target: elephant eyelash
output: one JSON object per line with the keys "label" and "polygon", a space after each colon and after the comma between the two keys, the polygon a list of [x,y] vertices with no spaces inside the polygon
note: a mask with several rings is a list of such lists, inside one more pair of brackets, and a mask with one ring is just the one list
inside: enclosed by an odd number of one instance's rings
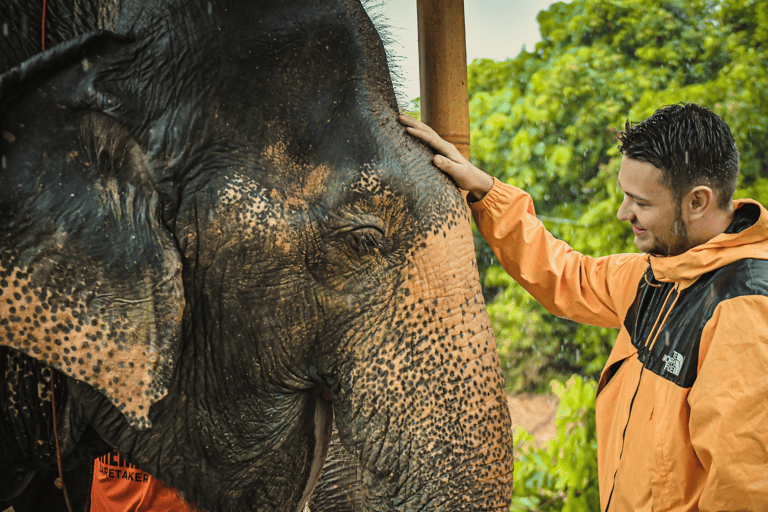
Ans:
{"label": "elephant eyelash", "polygon": [[360,229],[350,233],[350,244],[357,253],[361,255],[367,255],[382,251],[383,245],[382,235],[376,230],[368,228],[370,229]]}

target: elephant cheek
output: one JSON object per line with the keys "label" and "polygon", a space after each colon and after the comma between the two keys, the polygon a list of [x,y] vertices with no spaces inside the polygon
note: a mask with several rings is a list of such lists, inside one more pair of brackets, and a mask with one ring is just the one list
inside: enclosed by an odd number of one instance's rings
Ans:
{"label": "elephant cheek", "polygon": [[[408,352],[397,351],[395,366],[406,373],[398,380],[405,396],[419,389],[410,389],[408,374],[411,370],[450,397],[443,400],[429,395],[419,403],[423,415],[443,414],[449,400],[457,404],[448,408],[458,419],[475,417],[505,433],[511,425],[507,414],[497,415],[501,409],[497,402],[504,404],[503,380],[495,340],[483,298],[474,256],[474,242],[467,222],[466,230],[462,223],[429,238],[423,248],[414,255],[414,268],[418,269],[406,283],[410,292],[404,301],[402,321],[414,343]],[[419,362],[406,360],[408,353],[418,356],[420,351],[414,347],[421,347]]]}
{"label": "elephant cheek", "polygon": [[445,505],[438,509],[505,510],[512,490],[513,448],[510,419],[503,391],[503,377],[489,318],[485,309],[474,258],[474,243],[467,218],[431,233],[411,256],[411,271],[403,283],[402,291],[393,311],[393,323],[387,328],[380,329],[375,339],[360,343],[357,350],[360,363],[356,364],[349,379],[351,386],[343,391],[337,424],[345,445],[353,444],[372,481],[373,499],[385,502],[406,500],[419,507],[429,508],[431,499],[437,497]]}

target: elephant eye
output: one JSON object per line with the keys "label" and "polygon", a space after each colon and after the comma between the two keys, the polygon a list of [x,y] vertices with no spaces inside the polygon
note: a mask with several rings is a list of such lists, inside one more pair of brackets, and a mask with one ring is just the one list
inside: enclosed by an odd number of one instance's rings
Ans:
{"label": "elephant eye", "polygon": [[381,252],[383,248],[383,233],[375,228],[367,227],[354,230],[349,233],[349,246],[356,251],[360,256],[371,255]]}
{"label": "elephant eye", "polygon": [[388,267],[388,258],[391,250],[387,239],[383,231],[374,225],[357,223],[353,226],[342,227],[331,233],[327,233],[320,244],[314,245],[315,250],[307,253],[307,269],[321,282],[340,292],[353,294],[360,293],[377,285]]}

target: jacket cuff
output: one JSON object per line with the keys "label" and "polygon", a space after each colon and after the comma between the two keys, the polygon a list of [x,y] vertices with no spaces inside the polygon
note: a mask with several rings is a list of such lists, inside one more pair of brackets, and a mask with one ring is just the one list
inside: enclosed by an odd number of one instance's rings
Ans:
{"label": "jacket cuff", "polygon": [[470,200],[472,194],[467,194],[466,201],[471,210],[476,211],[481,211],[485,210],[487,206],[486,204],[489,197],[491,195],[496,191],[498,191],[497,183],[499,183],[498,179],[492,176],[493,184],[491,188],[485,195],[481,200],[475,201]]}
{"label": "jacket cuff", "polygon": [[470,209],[474,213],[480,213],[492,209],[502,203],[510,203],[510,195],[514,196],[514,194],[510,194],[510,189],[514,189],[516,188],[509,185],[507,185],[493,176],[493,184],[491,188],[481,200],[472,202],[467,195],[467,203]]}

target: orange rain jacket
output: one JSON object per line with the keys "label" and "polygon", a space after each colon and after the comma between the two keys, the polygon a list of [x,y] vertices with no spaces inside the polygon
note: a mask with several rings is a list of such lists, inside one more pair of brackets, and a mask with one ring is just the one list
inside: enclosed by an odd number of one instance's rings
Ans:
{"label": "orange rain jacket", "polygon": [[111,452],[94,460],[94,470],[91,491],[91,505],[90,512],[190,512],[194,510],[192,506],[185,502],[175,489],[169,487],[126,461],[116,452]]}
{"label": "orange rain jacket", "polygon": [[595,259],[580,254],[553,237],[536,217],[531,197],[520,189],[497,181],[482,201],[470,204],[476,224],[507,272],[552,313],[578,322],[621,329],[599,382],[597,401],[598,474],[602,511],[687,511],[768,511],[768,260],[768,211],[752,200],[735,201],[737,216],[726,232],[678,256],[658,257],[645,254],[619,254]]}

